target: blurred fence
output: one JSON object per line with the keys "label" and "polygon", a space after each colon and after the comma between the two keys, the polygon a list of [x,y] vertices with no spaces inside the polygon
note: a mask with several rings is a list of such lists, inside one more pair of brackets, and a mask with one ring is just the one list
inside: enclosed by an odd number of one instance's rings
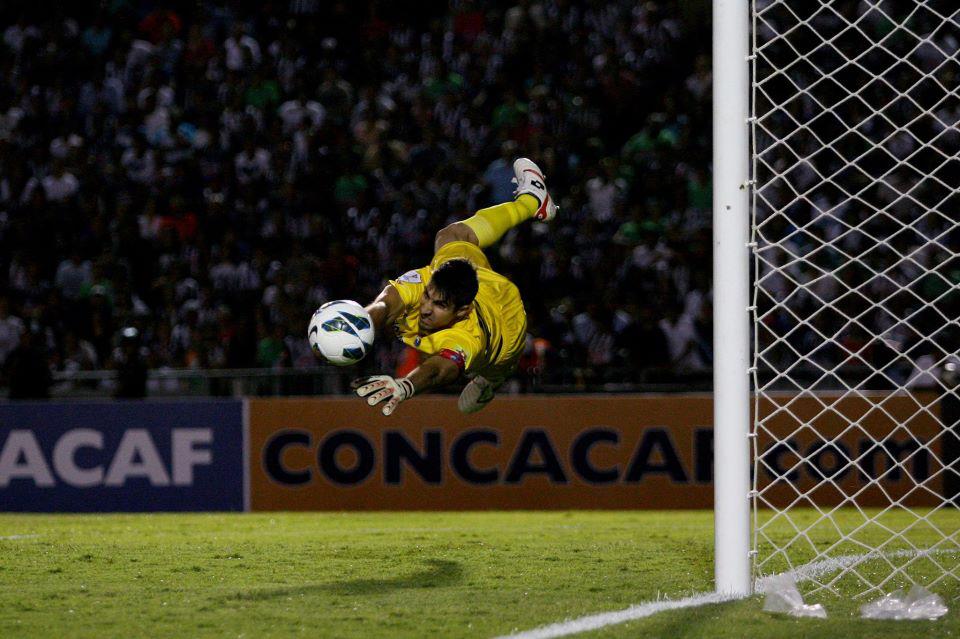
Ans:
{"label": "blurred fence", "polygon": [[[179,369],[162,368],[148,371],[147,397],[202,397],[209,396],[222,397],[312,395],[335,395],[347,392],[351,375],[341,371],[329,369]],[[54,373],[54,383],[50,390],[51,397],[60,399],[81,398],[103,398],[112,396],[118,385],[117,372],[108,370]]]}
{"label": "blurred fence", "polygon": [[[148,371],[147,397],[246,397],[335,395],[348,394],[350,381],[358,375],[372,374],[367,369],[320,367],[311,369],[174,369],[162,368]],[[638,393],[709,392],[712,388],[712,371],[685,374],[669,371],[610,370],[600,380],[573,367],[545,376],[519,373],[501,390],[501,394],[533,393],[563,394],[568,393]],[[50,396],[55,399],[107,398],[113,395],[117,387],[117,370],[54,372]],[[796,380],[806,381],[810,390],[821,391],[839,390],[841,382],[863,376],[864,367],[849,366],[844,368],[832,379],[824,379],[821,371],[813,367],[797,367],[793,380],[767,380],[771,390],[796,391]],[[900,375],[892,376],[904,380],[901,385],[911,388],[936,388],[944,371],[937,369],[920,372],[905,370]],[[877,390],[889,390],[893,388],[892,382],[887,389],[879,383]],[[6,397],[6,388],[0,388],[0,398]],[[459,392],[459,388],[451,387],[450,392]]]}
{"label": "blurred fence", "polygon": [[[352,369],[324,368],[312,369],[176,369],[162,368],[148,371],[147,397],[156,398],[183,397],[251,397],[337,395],[348,394],[350,381],[362,372]],[[619,393],[632,392],[666,393],[673,392],[708,391],[711,387],[710,372],[688,375],[662,376],[651,382],[615,381],[592,381],[572,369],[565,374],[553,376],[550,380],[528,375],[518,375],[501,390],[501,394],[603,392]],[[50,392],[51,399],[84,399],[113,397],[118,385],[117,371],[111,370],[55,372]],[[607,375],[607,379],[629,380],[637,375]],[[6,397],[8,389],[0,388],[0,399]],[[451,387],[450,393],[459,392],[459,388]]]}
{"label": "blurred fence", "polygon": [[[350,381],[356,376],[370,373],[353,368],[318,367],[311,369],[176,369],[162,368],[148,371],[147,397],[159,398],[182,397],[251,397],[335,395],[348,394]],[[502,390],[501,394],[536,393],[562,394],[569,393],[646,393],[709,392],[712,387],[712,373],[708,371],[686,374],[669,371],[608,370],[601,380],[585,371],[572,367],[558,370],[547,376],[518,373]],[[113,370],[54,372],[49,396],[54,399],[112,398],[117,388],[117,371]],[[906,380],[902,385],[913,388],[935,388],[943,370],[929,370],[922,374],[905,369],[890,377]],[[823,378],[822,372],[812,367],[797,367],[793,380],[804,380],[811,390],[826,391],[839,389]],[[834,382],[857,378],[867,369],[848,365],[838,373]],[[797,389],[789,380],[767,380],[772,390],[789,391]],[[7,397],[7,389],[0,386],[0,399]],[[459,388],[451,387],[450,393],[458,392]]]}

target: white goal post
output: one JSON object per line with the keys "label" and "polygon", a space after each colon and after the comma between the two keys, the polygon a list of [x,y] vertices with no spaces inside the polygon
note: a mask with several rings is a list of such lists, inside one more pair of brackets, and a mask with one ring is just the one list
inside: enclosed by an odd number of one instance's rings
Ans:
{"label": "white goal post", "polygon": [[960,582],[960,414],[956,374],[960,344],[960,94],[960,6],[949,0],[714,0],[714,206],[716,590],[747,594],[755,577],[796,569],[805,564],[837,565],[806,585],[806,591],[862,596],[916,584],[956,592]]}
{"label": "white goal post", "polygon": [[749,217],[748,181],[749,177],[748,116],[749,79],[748,72],[748,0],[713,0],[713,142],[714,406],[715,590],[721,593],[744,595],[751,593],[750,550],[750,453],[748,443],[750,415],[749,392],[749,260],[748,239]]}

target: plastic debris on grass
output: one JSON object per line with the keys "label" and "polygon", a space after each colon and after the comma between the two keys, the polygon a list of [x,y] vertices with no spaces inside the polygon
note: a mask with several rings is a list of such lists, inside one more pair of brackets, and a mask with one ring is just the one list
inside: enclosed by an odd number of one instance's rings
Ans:
{"label": "plastic debris on grass", "polygon": [[862,618],[871,619],[916,620],[935,620],[946,614],[948,610],[941,597],[918,585],[914,585],[906,595],[903,590],[897,590],[881,598],[863,605],[860,609]]}
{"label": "plastic debris on grass", "polygon": [[827,612],[820,603],[811,605],[805,604],[793,578],[789,575],[778,575],[766,579],[764,585],[765,597],[764,612],[781,613],[797,617],[827,618]]}

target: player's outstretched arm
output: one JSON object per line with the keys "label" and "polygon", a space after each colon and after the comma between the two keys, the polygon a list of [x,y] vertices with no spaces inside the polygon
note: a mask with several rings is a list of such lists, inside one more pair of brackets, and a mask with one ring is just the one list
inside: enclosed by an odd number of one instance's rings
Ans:
{"label": "player's outstretched arm", "polygon": [[370,315],[373,322],[376,334],[380,335],[385,328],[396,321],[404,313],[404,304],[399,293],[392,284],[388,284],[373,302],[372,302],[364,308]]}
{"label": "player's outstretched arm", "polygon": [[381,412],[385,415],[391,415],[401,402],[426,389],[451,383],[459,377],[461,369],[454,361],[440,356],[432,356],[426,360],[406,377],[396,379],[385,374],[357,379],[352,384],[358,395],[367,398],[368,404],[372,406],[386,400]]}

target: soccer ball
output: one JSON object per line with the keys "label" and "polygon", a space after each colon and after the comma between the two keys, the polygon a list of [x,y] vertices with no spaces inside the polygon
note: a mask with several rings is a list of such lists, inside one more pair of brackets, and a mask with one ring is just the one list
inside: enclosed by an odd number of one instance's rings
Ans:
{"label": "soccer ball", "polygon": [[360,361],[372,347],[374,339],[374,331],[371,317],[361,305],[352,300],[338,300],[325,303],[315,311],[310,321],[308,331],[308,340],[314,353],[321,356],[334,365],[341,366],[351,365]]}

